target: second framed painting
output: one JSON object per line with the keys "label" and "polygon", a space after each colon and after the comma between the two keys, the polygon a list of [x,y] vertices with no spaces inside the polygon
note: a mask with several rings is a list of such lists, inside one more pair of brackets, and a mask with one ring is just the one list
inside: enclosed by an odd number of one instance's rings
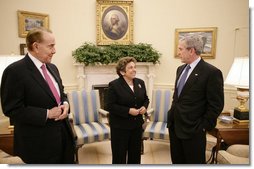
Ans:
{"label": "second framed painting", "polygon": [[96,13],[97,17],[96,20],[97,26],[96,24],[97,30],[97,45],[107,45],[115,43],[124,45],[128,45],[132,43],[133,43],[133,0],[97,0],[96,9]]}
{"label": "second framed painting", "polygon": [[38,13],[25,11],[18,10],[17,12],[18,14],[18,21],[19,33],[19,37],[25,38],[29,30],[30,30],[35,27],[42,27],[49,28],[49,15],[47,14]]}
{"label": "second framed painting", "polygon": [[183,38],[185,36],[197,35],[201,37],[202,37],[203,45],[203,51],[201,55],[202,58],[213,59],[215,58],[216,50],[216,45],[217,31],[217,27],[207,27],[205,28],[179,28],[175,30],[175,57],[179,57],[177,56],[178,44],[179,40]]}

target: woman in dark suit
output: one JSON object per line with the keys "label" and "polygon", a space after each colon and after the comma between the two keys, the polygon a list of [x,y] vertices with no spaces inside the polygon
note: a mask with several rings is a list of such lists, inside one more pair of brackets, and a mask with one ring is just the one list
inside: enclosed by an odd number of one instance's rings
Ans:
{"label": "woman in dark suit", "polygon": [[111,134],[112,164],[140,164],[141,160],[141,144],[142,132],[143,116],[146,112],[149,104],[149,100],[146,92],[146,88],[143,80],[135,78],[136,74],[136,60],[132,57],[122,57],[118,62],[116,67],[116,71],[120,78],[114,80],[109,83],[108,96],[108,109],[110,113],[109,117],[111,132]]}

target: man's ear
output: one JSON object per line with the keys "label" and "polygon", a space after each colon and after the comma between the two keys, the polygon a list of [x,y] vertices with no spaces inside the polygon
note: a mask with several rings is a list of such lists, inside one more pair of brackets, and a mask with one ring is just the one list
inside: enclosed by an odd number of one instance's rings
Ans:
{"label": "man's ear", "polygon": [[191,50],[191,53],[192,55],[196,53],[195,49],[193,48],[189,49]]}
{"label": "man's ear", "polygon": [[35,51],[37,54],[38,50],[38,45],[40,45],[36,42],[35,41],[32,45],[33,51]]}

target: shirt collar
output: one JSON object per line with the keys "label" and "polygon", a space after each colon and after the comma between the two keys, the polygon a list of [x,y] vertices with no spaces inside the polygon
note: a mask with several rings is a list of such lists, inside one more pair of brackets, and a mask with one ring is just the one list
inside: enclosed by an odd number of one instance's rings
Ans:
{"label": "shirt collar", "polygon": [[201,59],[201,57],[198,57],[197,59],[190,64],[191,69],[193,70],[199,62]]}
{"label": "shirt collar", "polygon": [[34,56],[32,54],[28,52],[28,55],[31,60],[32,60],[36,67],[40,70],[42,65],[44,64],[40,61]]}

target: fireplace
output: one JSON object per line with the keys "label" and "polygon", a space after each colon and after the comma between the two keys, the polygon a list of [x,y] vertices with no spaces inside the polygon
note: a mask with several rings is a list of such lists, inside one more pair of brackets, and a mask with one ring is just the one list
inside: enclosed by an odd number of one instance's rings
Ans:
{"label": "fireplace", "polygon": [[108,84],[101,84],[99,85],[92,85],[92,89],[99,90],[99,92],[101,107],[102,109],[107,110],[107,105],[106,107],[107,100],[107,96]]}

